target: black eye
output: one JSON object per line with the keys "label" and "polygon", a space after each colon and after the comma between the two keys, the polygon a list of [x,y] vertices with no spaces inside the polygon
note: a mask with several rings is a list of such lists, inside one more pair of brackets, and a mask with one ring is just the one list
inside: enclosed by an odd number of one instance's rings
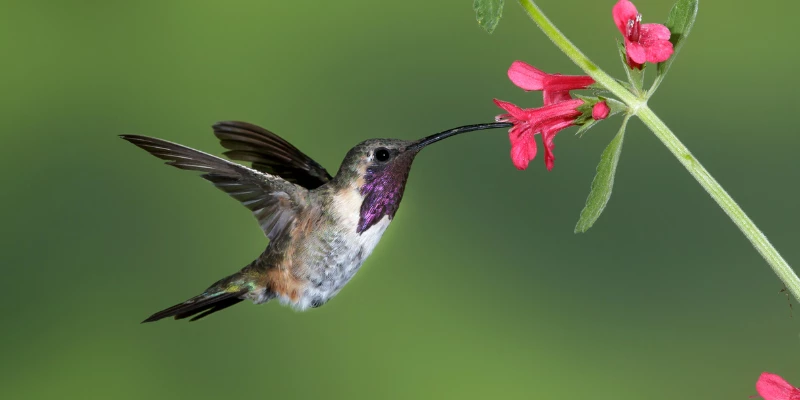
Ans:
{"label": "black eye", "polygon": [[374,155],[375,155],[375,159],[380,162],[384,162],[388,161],[390,157],[390,153],[387,149],[383,148],[378,148],[380,149],[376,149]]}

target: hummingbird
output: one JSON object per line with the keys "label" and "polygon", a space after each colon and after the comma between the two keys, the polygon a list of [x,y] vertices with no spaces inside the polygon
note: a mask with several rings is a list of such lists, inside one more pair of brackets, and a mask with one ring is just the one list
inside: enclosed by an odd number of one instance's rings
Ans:
{"label": "hummingbird", "polygon": [[234,120],[213,124],[213,132],[227,151],[223,153],[228,159],[250,163],[249,167],[169,141],[141,135],[121,135],[122,138],[179,169],[201,172],[203,178],[238,201],[252,212],[269,241],[262,254],[239,271],[218,281],[197,296],[153,314],[142,322],[151,322],[167,318],[197,320],[246,300],[259,304],[275,299],[300,311],[321,306],[333,298],[356,273],[377,244],[398,210],[412,163],[418,153],[428,145],[464,132],[509,127],[510,123],[492,123],[461,126],[412,141],[395,139],[370,139],[360,143],[348,151],[335,177],[331,176],[321,165],[276,134],[256,125]]}

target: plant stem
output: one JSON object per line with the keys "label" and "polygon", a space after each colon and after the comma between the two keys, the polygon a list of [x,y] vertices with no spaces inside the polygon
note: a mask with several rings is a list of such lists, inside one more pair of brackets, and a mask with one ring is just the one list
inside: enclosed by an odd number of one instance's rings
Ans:
{"label": "plant stem", "polygon": [[800,280],[793,270],[774,247],[770,243],[766,237],[733,199],[709,173],[665,124],[662,120],[657,117],[649,107],[645,106],[639,109],[638,115],[644,124],[651,129],[662,142],[668,148],[741,230],[795,297],[800,301]]}
{"label": "plant stem", "polygon": [[764,235],[733,199],[689,151],[674,134],[653,112],[647,105],[647,100],[635,96],[592,62],[572,43],[559,31],[532,0],[518,0],[532,19],[551,40],[560,49],[577,65],[596,81],[629,106],[629,114],[638,116],[642,121],[665,145],[726,213],[750,241],[797,300],[800,301],[800,279]]}

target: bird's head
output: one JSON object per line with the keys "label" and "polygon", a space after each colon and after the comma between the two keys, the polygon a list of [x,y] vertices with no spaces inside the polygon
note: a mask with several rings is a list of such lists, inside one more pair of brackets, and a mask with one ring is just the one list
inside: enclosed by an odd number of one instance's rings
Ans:
{"label": "bird's head", "polygon": [[362,199],[358,229],[358,233],[365,231],[386,216],[392,219],[398,208],[403,195],[406,182],[414,159],[421,150],[431,144],[458,134],[478,130],[509,127],[509,123],[493,123],[463,126],[434,134],[415,141],[392,139],[372,139],[364,141],[350,150],[344,160],[335,179],[338,187],[358,191]]}

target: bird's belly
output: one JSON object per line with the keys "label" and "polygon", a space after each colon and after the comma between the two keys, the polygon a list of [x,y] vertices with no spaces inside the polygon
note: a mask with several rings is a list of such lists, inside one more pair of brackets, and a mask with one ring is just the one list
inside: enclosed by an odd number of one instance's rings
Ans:
{"label": "bird's belly", "polygon": [[329,239],[325,247],[330,250],[313,262],[309,262],[305,265],[304,288],[301,296],[293,301],[289,299],[281,298],[282,302],[288,303],[298,310],[302,310],[319,307],[335,296],[356,273],[375,247],[391,221],[387,216],[363,233],[357,234],[354,229],[351,233],[341,233]]}

